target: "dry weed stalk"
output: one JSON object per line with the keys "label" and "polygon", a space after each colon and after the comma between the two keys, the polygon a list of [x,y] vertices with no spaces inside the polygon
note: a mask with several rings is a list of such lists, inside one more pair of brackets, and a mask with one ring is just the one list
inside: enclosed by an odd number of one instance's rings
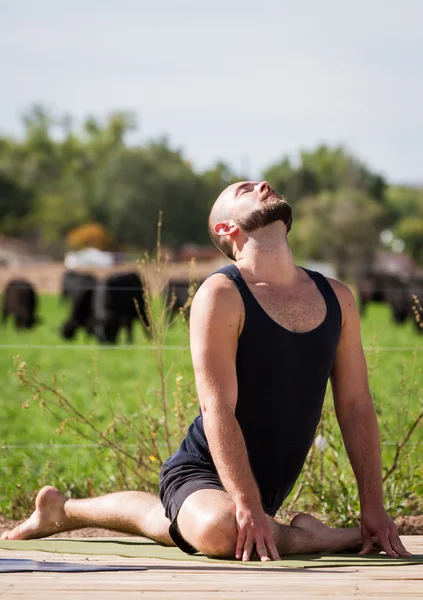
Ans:
{"label": "dry weed stalk", "polygon": [[[172,305],[163,300],[162,293],[167,283],[169,268],[168,257],[162,253],[161,242],[162,214],[159,215],[156,254],[151,260],[147,254],[138,264],[144,288],[145,307],[150,323],[148,341],[155,358],[158,376],[158,385],[156,391],[160,409],[147,403],[139,387],[140,409],[136,414],[128,415],[123,411],[117,413],[115,408],[110,408],[111,418],[105,426],[100,426],[100,420],[94,411],[86,412],[79,410],[75,403],[67,398],[59,383],[59,379],[56,375],[51,383],[46,382],[38,368],[32,369],[18,356],[15,361],[18,376],[21,382],[32,391],[34,400],[43,408],[49,411],[58,420],[57,435],[68,429],[84,440],[111,451],[121,487],[126,489],[136,484],[138,489],[157,491],[160,468],[166,458],[176,449],[185,433],[192,418],[192,408],[197,405],[193,378],[184,378],[178,371],[179,360],[188,336],[186,313],[196,289],[195,283],[191,281],[188,303],[178,312],[185,328],[180,350],[176,351],[169,366],[165,365],[165,345],[169,330],[175,321]],[[155,293],[151,281],[151,272],[161,283],[159,294]],[[169,381],[172,374],[175,378],[176,390],[169,396]],[[93,396],[99,396],[97,377],[92,388]],[[128,440],[133,440],[132,448],[128,449]]]}
{"label": "dry weed stalk", "polygon": [[415,321],[418,327],[423,329],[423,308],[417,295],[416,294],[412,294],[413,303],[412,308],[414,316]]}
{"label": "dry weed stalk", "polygon": [[[281,514],[287,516],[294,511],[304,510],[317,512],[322,518],[340,526],[350,526],[359,522],[360,508],[356,482],[346,456],[336,419],[333,403],[327,398],[314,442],[308,456],[299,481],[287,505],[282,509]],[[387,439],[390,446],[395,439],[395,451],[389,466],[384,467],[383,482],[385,486],[387,508],[394,512],[402,510],[407,506],[420,506],[418,499],[419,482],[414,474],[409,472],[406,452],[412,453],[413,441],[423,422],[422,388],[420,375],[422,370],[418,368],[418,350],[414,351],[412,364],[404,360],[404,369],[398,392],[400,413],[405,419],[405,424],[393,432],[389,425],[388,417],[379,406],[378,412],[382,441]],[[419,399],[421,406],[420,410],[411,409],[414,399]],[[328,396],[332,395],[329,388]],[[370,375],[375,370],[371,368]],[[417,370],[418,377],[414,377]]]}

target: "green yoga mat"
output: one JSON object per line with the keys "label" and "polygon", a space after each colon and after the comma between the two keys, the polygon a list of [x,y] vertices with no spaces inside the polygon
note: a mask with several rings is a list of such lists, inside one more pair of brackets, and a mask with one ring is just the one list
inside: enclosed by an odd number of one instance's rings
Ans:
{"label": "green yoga mat", "polygon": [[136,558],[150,558],[171,560],[199,561],[214,564],[234,564],[245,567],[264,568],[286,567],[293,568],[304,568],[343,567],[352,566],[356,567],[369,566],[400,566],[414,564],[423,564],[423,555],[406,558],[391,558],[384,555],[374,555],[362,557],[354,554],[341,554],[323,555],[319,554],[290,556],[282,560],[263,563],[257,560],[246,563],[234,560],[211,559],[201,554],[189,555],[174,547],[164,547],[142,538],[74,538],[70,539],[54,539],[15,541],[4,540],[0,541],[0,549],[15,551],[41,551],[65,554],[72,553],[83,555],[109,555]]}

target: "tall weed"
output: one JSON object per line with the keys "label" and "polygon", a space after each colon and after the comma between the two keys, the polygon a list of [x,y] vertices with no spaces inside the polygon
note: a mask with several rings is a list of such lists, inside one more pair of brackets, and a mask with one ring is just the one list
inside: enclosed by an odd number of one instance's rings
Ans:
{"label": "tall weed", "polygon": [[[172,304],[164,301],[169,263],[160,246],[161,220],[159,220],[157,251],[152,258],[145,256],[139,265],[145,291],[146,309],[151,323],[148,342],[154,355],[157,374],[157,387],[148,394],[139,386],[138,411],[128,415],[123,404],[119,405],[114,397],[110,403],[102,394],[101,381],[93,369],[92,406],[90,411],[82,410],[66,395],[64,378],[56,375],[49,382],[39,369],[28,366],[19,356],[16,360],[17,374],[22,384],[32,391],[32,403],[55,416],[57,422],[56,435],[60,436],[65,431],[74,432],[76,439],[92,444],[93,452],[98,458],[98,471],[94,474],[82,472],[56,472],[53,461],[47,461],[42,471],[35,475],[28,459],[24,466],[28,474],[27,481],[16,485],[9,503],[3,512],[18,518],[27,512],[29,503],[33,501],[33,494],[29,494],[28,481],[40,486],[52,482],[73,497],[89,496],[116,490],[133,489],[157,492],[159,471],[164,461],[178,447],[198,409],[192,372],[187,377],[180,368],[181,351],[176,351],[170,364],[165,358],[165,347],[170,329],[177,323],[182,324],[181,347],[188,343],[188,311],[197,286],[193,276],[188,302],[175,314]],[[416,453],[421,452],[421,427],[423,420],[423,383],[421,357],[416,350],[411,357],[403,360],[400,383],[395,393],[397,413],[392,419],[392,406],[376,405],[381,435],[386,508],[394,515],[423,511],[423,466]],[[308,511],[318,515],[331,525],[344,527],[357,524],[360,512],[357,486],[342,441],[329,388],[318,431],[300,478],[279,515],[288,518],[293,512]],[[379,366],[377,351],[374,362],[369,369],[370,383]],[[4,476],[13,478],[13,466]],[[108,418],[104,417],[104,405],[108,405]],[[416,304],[416,310],[421,313],[421,304]]]}

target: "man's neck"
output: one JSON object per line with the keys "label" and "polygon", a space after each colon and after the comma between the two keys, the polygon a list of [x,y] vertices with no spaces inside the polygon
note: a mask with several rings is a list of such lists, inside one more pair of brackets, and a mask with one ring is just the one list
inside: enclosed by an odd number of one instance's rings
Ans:
{"label": "man's neck", "polygon": [[237,266],[252,280],[283,285],[292,282],[297,275],[297,268],[294,263],[294,259],[285,235],[281,235],[280,231],[272,231],[272,227],[266,227],[265,229],[249,234],[248,239],[237,253],[236,260]]}

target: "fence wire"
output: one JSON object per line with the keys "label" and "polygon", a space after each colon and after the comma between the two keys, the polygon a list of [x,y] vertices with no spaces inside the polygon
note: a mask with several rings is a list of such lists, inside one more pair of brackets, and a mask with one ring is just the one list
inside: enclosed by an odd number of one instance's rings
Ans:
{"label": "fence wire", "polygon": [[[129,351],[132,350],[158,350],[158,347],[153,345],[101,345],[97,346],[91,345],[71,345],[27,344],[0,344],[0,350],[14,349],[18,350],[27,349],[37,349],[72,350],[112,351],[123,350]],[[379,351],[402,351],[406,352],[423,351],[423,345],[421,346],[365,346],[364,349],[366,352]],[[166,345],[159,348],[167,351],[174,351],[189,350],[190,346]]]}
{"label": "fence wire", "polygon": [[[18,444],[6,444],[0,446],[0,450],[18,450],[37,449],[60,448],[69,448],[78,449],[95,448],[99,449],[110,450],[110,448],[102,444],[90,443],[83,444],[73,443],[36,443],[24,444],[20,443]],[[396,446],[397,442],[393,440],[384,440],[380,444],[390,446]],[[137,448],[136,444],[127,443],[125,444],[121,444],[122,447],[129,448]],[[408,442],[412,445],[422,445],[423,441]]]}

